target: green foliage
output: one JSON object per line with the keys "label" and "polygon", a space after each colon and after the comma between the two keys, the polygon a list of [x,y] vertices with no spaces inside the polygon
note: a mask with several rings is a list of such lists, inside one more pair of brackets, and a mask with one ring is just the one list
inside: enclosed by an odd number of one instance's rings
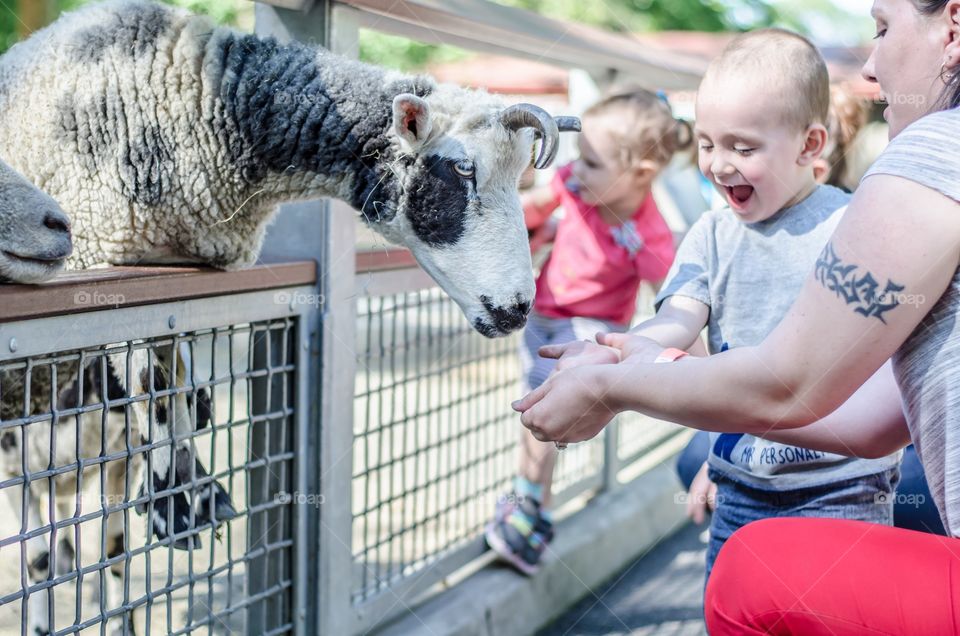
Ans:
{"label": "green foliage", "polygon": [[672,30],[718,31],[727,30],[741,30],[774,24],[778,17],[777,11],[764,0],[606,0],[602,2],[583,2],[579,0],[494,0],[499,3],[536,12],[550,17],[589,24],[619,32],[630,32]]}
{"label": "green foliage", "polygon": [[432,63],[441,63],[460,60],[468,57],[469,53],[453,46],[424,44],[409,39],[361,29],[359,35],[359,58],[363,61],[403,71],[411,72],[423,68]]}
{"label": "green foliage", "polygon": [[[52,20],[62,12],[77,8],[93,0],[6,0],[0,3],[0,54],[17,42],[20,20],[16,11],[19,2],[48,2],[51,9],[49,18]],[[219,23],[236,24],[242,14],[251,10],[252,4],[244,0],[161,0],[166,3],[183,7],[195,12],[207,14]]]}

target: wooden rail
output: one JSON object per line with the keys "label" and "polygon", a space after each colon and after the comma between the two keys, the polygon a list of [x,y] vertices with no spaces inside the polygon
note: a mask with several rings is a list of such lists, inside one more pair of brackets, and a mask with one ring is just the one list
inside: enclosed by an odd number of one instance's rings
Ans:
{"label": "wooden rail", "polygon": [[256,266],[242,271],[226,272],[209,268],[191,267],[116,267],[63,273],[52,281],[41,285],[0,284],[0,322],[6,322],[100,310],[117,307],[126,307],[255,291],[315,284],[317,277],[315,261],[306,261]]}

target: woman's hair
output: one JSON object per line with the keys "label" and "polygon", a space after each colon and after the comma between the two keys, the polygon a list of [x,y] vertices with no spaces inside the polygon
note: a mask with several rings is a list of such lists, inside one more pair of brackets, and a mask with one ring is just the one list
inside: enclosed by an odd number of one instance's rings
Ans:
{"label": "woman's hair", "polygon": [[[944,88],[939,101],[934,107],[938,109],[951,109],[960,106],[960,72],[955,71],[951,72],[945,68],[941,70],[941,77],[946,85]],[[932,17],[942,13],[949,0],[912,0],[913,4],[920,13],[925,16]]]}
{"label": "woman's hair", "polygon": [[848,166],[847,156],[856,137],[868,120],[868,103],[854,94],[846,85],[833,85],[830,90],[831,100],[827,123],[828,141],[822,157],[828,163],[828,176],[825,182],[831,185],[847,188]]}
{"label": "woman's hair", "polygon": [[690,147],[693,142],[692,129],[687,121],[675,119],[665,96],[659,95],[645,89],[636,88],[628,90],[618,90],[608,95],[585,111],[584,117],[614,115],[622,124],[612,130],[621,149],[621,162],[623,166],[636,166],[642,161],[653,161],[663,167],[669,163],[676,152]]}

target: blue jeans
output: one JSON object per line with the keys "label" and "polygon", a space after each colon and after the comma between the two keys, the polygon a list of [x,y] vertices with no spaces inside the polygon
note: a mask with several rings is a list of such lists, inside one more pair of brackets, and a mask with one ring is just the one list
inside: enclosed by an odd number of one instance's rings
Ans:
{"label": "blue jeans", "polygon": [[888,525],[893,525],[893,501],[890,496],[899,481],[899,469],[893,468],[885,472],[809,488],[786,491],[768,491],[751,488],[730,479],[720,472],[710,469],[709,476],[717,485],[717,507],[712,516],[706,560],[706,575],[708,580],[715,560],[723,544],[736,530],[753,521],[775,517],[821,517],[856,520]]}
{"label": "blue jeans", "polygon": [[[909,445],[904,451],[900,469],[901,475],[894,503],[894,525],[899,528],[917,530],[946,536],[939,514],[928,487],[922,465],[913,446]],[[709,453],[709,433],[698,431],[679,456],[677,462],[677,471],[685,489],[689,490],[690,485]]]}
{"label": "blue jeans", "polygon": [[611,332],[624,332],[627,326],[592,318],[577,317],[569,318],[552,318],[544,316],[535,311],[530,314],[523,336],[523,345],[520,352],[521,356],[522,374],[527,391],[535,389],[545,382],[556,366],[558,360],[539,357],[538,350],[543,345],[563,344],[573,341],[588,339],[592,340],[598,331]]}

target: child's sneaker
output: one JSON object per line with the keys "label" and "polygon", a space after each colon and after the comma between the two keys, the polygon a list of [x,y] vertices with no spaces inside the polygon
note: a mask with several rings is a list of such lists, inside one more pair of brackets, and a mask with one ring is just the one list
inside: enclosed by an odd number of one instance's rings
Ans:
{"label": "child's sneaker", "polygon": [[542,517],[540,503],[529,497],[520,497],[512,495],[498,501],[494,520],[487,525],[485,531],[486,542],[502,559],[529,577],[539,570],[539,563],[546,546],[553,538],[553,524]]}

